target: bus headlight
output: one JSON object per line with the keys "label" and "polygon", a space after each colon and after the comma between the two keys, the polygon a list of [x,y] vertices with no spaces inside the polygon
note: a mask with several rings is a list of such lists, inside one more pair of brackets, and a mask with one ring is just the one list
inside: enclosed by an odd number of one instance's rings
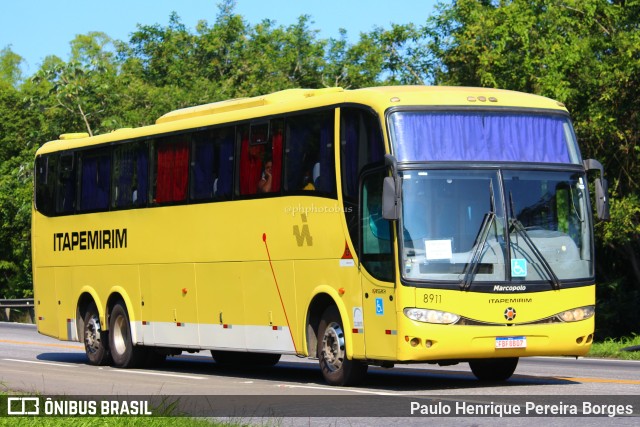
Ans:
{"label": "bus headlight", "polygon": [[454,324],[460,319],[459,315],[453,313],[436,310],[415,308],[405,308],[403,311],[406,317],[412,320],[421,322],[439,324]]}
{"label": "bus headlight", "polygon": [[595,306],[586,306],[564,311],[558,314],[557,317],[564,322],[572,322],[584,320],[589,318],[593,316],[595,312]]}

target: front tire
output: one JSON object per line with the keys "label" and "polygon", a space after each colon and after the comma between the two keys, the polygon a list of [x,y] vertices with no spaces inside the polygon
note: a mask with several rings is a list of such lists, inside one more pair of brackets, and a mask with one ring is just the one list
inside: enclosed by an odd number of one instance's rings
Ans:
{"label": "front tire", "polygon": [[134,368],[140,366],[143,361],[146,353],[144,347],[134,346],[132,341],[129,317],[126,309],[123,304],[120,302],[115,304],[111,312],[110,319],[110,324],[109,341],[112,359],[115,366],[121,368]]}
{"label": "front tire", "polygon": [[109,364],[111,360],[108,344],[108,333],[102,329],[97,308],[93,303],[88,308],[84,318],[84,322],[83,331],[85,351],[90,364],[99,366]]}
{"label": "front tire", "polygon": [[512,376],[517,366],[519,358],[507,358],[485,359],[470,360],[469,363],[471,370],[478,380],[483,381],[492,382],[505,381]]}
{"label": "front tire", "polygon": [[342,320],[336,307],[329,307],[323,314],[319,326],[319,331],[318,355],[320,367],[324,378],[327,383],[334,386],[342,386],[355,385],[363,380],[368,369],[368,365],[360,361],[347,359],[345,337]]}

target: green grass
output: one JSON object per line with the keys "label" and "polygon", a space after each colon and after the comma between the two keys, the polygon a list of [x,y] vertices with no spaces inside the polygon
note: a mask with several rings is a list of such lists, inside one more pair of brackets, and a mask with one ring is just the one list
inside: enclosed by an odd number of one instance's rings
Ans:
{"label": "green grass", "polygon": [[194,427],[242,426],[247,424],[227,423],[216,422],[203,419],[199,419],[184,417],[103,417],[50,417],[43,416],[39,417],[4,417],[0,418],[0,426],[14,427],[18,425],[22,427],[58,427],[62,426],[85,427]]}
{"label": "green grass", "polygon": [[[59,427],[63,426],[82,427],[247,427],[251,425],[256,425],[254,420],[231,419],[223,421],[209,418],[194,418],[186,416],[171,416],[172,408],[167,409],[167,416],[153,416],[149,417],[135,416],[79,416],[75,417],[55,416],[7,416],[6,398],[19,395],[28,396],[32,395],[18,392],[12,393],[5,391],[0,392],[0,427],[12,427],[16,426],[27,427]],[[263,420],[259,425],[266,427],[274,425]]]}
{"label": "green grass", "polygon": [[635,335],[632,337],[623,338],[618,340],[609,339],[600,343],[594,343],[587,357],[607,358],[629,360],[640,360],[640,351],[623,351],[623,348],[635,346],[640,346],[640,335]]}

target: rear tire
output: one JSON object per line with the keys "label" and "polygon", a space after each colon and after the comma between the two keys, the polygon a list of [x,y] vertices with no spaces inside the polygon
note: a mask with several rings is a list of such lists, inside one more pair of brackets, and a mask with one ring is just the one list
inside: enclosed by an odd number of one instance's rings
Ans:
{"label": "rear tire", "polygon": [[470,360],[469,363],[471,370],[478,380],[483,381],[492,382],[505,381],[512,376],[517,366],[519,358],[514,358],[481,359],[474,360]]}
{"label": "rear tire", "polygon": [[318,345],[318,355],[320,367],[324,378],[328,384],[336,386],[344,386],[359,384],[364,378],[368,369],[368,365],[360,361],[346,358],[346,346],[342,320],[336,307],[333,306],[326,309],[319,324],[318,333],[319,340]]}
{"label": "rear tire", "polygon": [[97,307],[92,303],[88,308],[84,318],[84,324],[83,331],[85,351],[90,364],[95,365],[108,365],[111,361],[108,343],[108,333],[104,331],[101,325]]}
{"label": "rear tire", "polygon": [[139,367],[144,360],[146,353],[145,348],[138,346],[134,346],[132,341],[129,317],[126,309],[122,303],[120,302],[115,304],[111,312],[110,319],[110,324],[109,341],[113,363],[116,367],[123,368],[132,368]]}

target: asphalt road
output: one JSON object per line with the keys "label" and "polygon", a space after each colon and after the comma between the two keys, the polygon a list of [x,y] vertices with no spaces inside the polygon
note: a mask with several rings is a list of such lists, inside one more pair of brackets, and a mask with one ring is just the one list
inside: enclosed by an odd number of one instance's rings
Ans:
{"label": "asphalt road", "polygon": [[[430,417],[448,415],[438,418],[438,425],[495,425],[499,415],[520,405],[529,417],[509,418],[509,425],[538,425],[546,419],[554,420],[553,425],[573,425],[577,419],[570,417],[573,404],[582,416],[585,408],[593,413],[580,418],[580,425],[639,425],[640,419],[627,414],[629,406],[634,414],[640,414],[640,362],[592,359],[554,358],[522,358],[514,375],[507,383],[487,384],[476,381],[466,364],[444,367],[426,364],[400,365],[392,369],[371,367],[366,381],[359,387],[331,387],[324,384],[316,361],[286,356],[272,369],[225,369],[215,364],[207,352],[171,357],[161,368],[128,370],[88,365],[82,344],[75,342],[62,342],[38,334],[33,325],[0,323],[0,387],[11,392],[24,392],[44,395],[131,396],[178,396],[212,408],[207,415],[246,419],[248,410],[250,421],[261,425],[270,416],[249,407],[271,408],[278,425],[422,425]],[[608,417],[616,405],[622,408],[620,416]],[[487,413],[495,418],[468,416]],[[592,417],[598,410],[603,417]],[[238,407],[244,408],[239,415],[236,411]],[[533,418],[546,415],[554,418]]]}

